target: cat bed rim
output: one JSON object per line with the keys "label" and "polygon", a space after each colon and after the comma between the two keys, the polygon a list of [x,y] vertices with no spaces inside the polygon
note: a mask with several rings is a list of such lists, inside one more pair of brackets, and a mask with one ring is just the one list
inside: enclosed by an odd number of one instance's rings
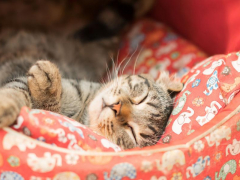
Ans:
{"label": "cat bed rim", "polygon": [[[13,133],[17,136],[21,136],[33,142],[37,145],[45,148],[50,149],[64,153],[69,153],[81,155],[86,156],[121,156],[136,155],[152,153],[156,153],[160,152],[169,151],[177,149],[183,149],[188,148],[194,143],[200,139],[204,137],[211,132],[216,129],[227,121],[232,117],[238,112],[240,111],[240,105],[239,105],[231,112],[229,114],[216,124],[214,125],[206,131],[200,134],[193,138],[191,138],[191,136],[187,137],[191,139],[191,140],[188,141],[185,139],[182,140],[186,143],[182,143],[178,141],[177,144],[170,145],[166,144],[165,143],[166,147],[162,147],[154,149],[141,150],[141,149],[127,151],[113,152],[83,152],[75,150],[71,150],[66,148],[61,147],[53,146],[52,145],[32,138],[16,131],[11,128],[7,127],[4,127],[3,130],[9,133]],[[153,147],[155,146],[150,146]]]}

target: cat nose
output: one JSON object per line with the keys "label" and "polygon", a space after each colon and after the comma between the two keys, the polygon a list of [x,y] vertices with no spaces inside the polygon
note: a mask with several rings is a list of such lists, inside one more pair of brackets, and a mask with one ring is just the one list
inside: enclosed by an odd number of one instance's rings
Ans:
{"label": "cat nose", "polygon": [[110,106],[109,107],[115,112],[115,116],[119,115],[120,113],[122,104],[120,100],[118,103],[113,104]]}
{"label": "cat nose", "polygon": [[103,108],[108,107],[112,109],[114,111],[115,115],[116,116],[120,114],[122,105],[121,101],[119,101],[116,103],[109,105],[106,104],[103,98]]}

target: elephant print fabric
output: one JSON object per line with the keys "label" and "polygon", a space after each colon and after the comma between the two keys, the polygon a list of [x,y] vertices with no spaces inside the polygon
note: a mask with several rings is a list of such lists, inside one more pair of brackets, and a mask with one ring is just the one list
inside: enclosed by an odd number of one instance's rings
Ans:
{"label": "elephant print fabric", "polygon": [[[17,131],[22,133],[30,137],[46,143],[52,144],[56,146],[84,152],[87,151],[96,151],[115,152],[122,151],[120,147],[112,143],[105,138],[95,133],[91,130],[78,122],[52,112],[45,111],[41,110],[30,110],[24,106],[15,124],[12,128]],[[15,146],[21,151],[26,151],[26,149],[35,149],[36,145],[30,141],[25,137],[17,137],[11,134],[7,134],[3,139],[3,145],[4,149],[10,149]],[[45,167],[46,168],[51,164],[56,164],[55,159],[48,154],[44,154],[42,157],[46,164]],[[28,163],[35,165],[34,164],[34,160],[41,159],[32,154],[28,158]],[[52,161],[48,163],[46,162],[52,159]],[[51,169],[49,167],[49,172]],[[38,167],[34,167],[35,169]],[[46,160],[45,162],[44,157]]]}
{"label": "elephant print fabric", "polygon": [[106,171],[104,174],[104,180],[120,180],[125,177],[127,177],[131,179],[137,178],[136,177],[136,169],[132,164],[128,163],[121,163],[116,165],[115,165],[112,169],[109,175],[109,176],[108,178],[108,174]]}
{"label": "elephant print fabric", "polygon": [[[175,106],[169,120],[168,126],[160,142],[166,143],[166,137],[170,140],[167,143],[182,139],[192,133],[197,129],[208,124],[225,106],[229,104],[234,97],[240,90],[240,66],[236,63],[240,62],[240,53],[237,52],[226,55],[218,55],[211,57],[192,68],[193,69],[182,78],[182,82],[185,83],[182,93],[179,93],[175,100]],[[218,137],[211,136],[207,138],[209,144],[215,143],[210,140]],[[216,141],[216,145],[219,143]],[[224,128],[224,133],[226,130]]]}
{"label": "elephant print fabric", "polygon": [[[128,32],[124,37],[121,43],[118,59],[118,63],[122,65],[123,73],[128,74],[132,74],[136,72],[139,74],[142,73],[149,73],[155,78],[159,77],[159,72],[163,70],[167,70],[171,73],[176,73],[178,78],[180,78],[194,66],[197,62],[201,62],[203,60],[207,57],[205,53],[200,50],[195,46],[182,38],[176,34],[168,27],[163,24],[150,19],[145,18],[135,22]],[[125,66],[122,64],[129,64]]]}

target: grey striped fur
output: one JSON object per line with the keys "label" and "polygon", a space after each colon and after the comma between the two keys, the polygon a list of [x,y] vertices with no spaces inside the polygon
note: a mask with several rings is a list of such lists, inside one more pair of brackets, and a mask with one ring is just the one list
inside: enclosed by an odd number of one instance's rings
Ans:
{"label": "grey striped fur", "polygon": [[[0,97],[0,127],[9,126],[15,121],[22,107],[25,106],[53,111],[64,115],[74,119],[96,131],[120,146],[125,149],[148,146],[156,143],[163,132],[172,108],[173,101],[169,95],[167,90],[177,91],[181,90],[182,84],[170,78],[167,73],[162,73],[159,79],[155,81],[148,75],[124,75],[111,80],[105,84],[101,84],[81,79],[88,78],[101,77],[105,64],[101,61],[106,59],[106,46],[103,48],[100,44],[106,44],[100,40],[98,45],[92,43],[83,45],[74,40],[62,38],[55,36],[39,34],[30,34],[22,31],[17,33],[5,33],[0,34]],[[86,51],[91,51],[90,55],[86,57]]]}

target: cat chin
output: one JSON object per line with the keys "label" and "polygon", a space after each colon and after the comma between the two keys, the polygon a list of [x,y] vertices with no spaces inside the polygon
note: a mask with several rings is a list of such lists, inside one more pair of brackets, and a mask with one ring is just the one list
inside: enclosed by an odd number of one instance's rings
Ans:
{"label": "cat chin", "polygon": [[103,110],[103,99],[101,94],[100,94],[94,98],[90,104],[88,108],[88,112],[89,116],[90,124],[91,125],[95,126],[105,119],[107,119],[111,116],[109,115],[114,113],[110,113],[113,112],[108,108],[104,108]]}

